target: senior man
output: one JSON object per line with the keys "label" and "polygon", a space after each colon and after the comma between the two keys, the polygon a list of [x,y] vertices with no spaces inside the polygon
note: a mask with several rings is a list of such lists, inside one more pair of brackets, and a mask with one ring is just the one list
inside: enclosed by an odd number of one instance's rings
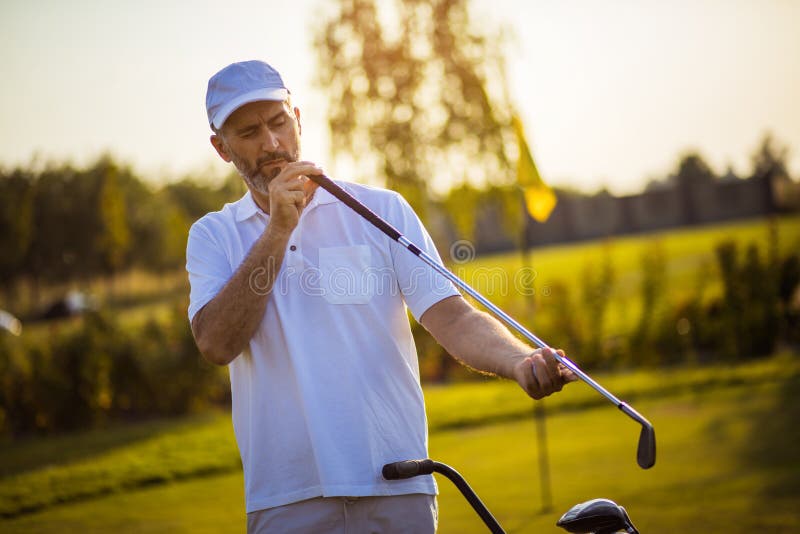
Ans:
{"label": "senior man", "polygon": [[[212,144],[223,161],[234,163],[249,191],[239,200],[201,218],[191,227],[187,248],[187,268],[191,285],[189,316],[194,337],[205,359],[229,367],[234,429],[243,464],[248,532],[394,532],[423,533],[437,530],[436,485],[431,476],[388,482],[381,477],[381,467],[388,462],[427,457],[427,426],[415,347],[407,315],[407,308],[449,353],[473,369],[514,380],[535,400],[551,394],[576,377],[557,362],[549,350],[535,350],[516,339],[501,323],[467,303],[452,285],[306,177],[324,173],[320,165],[300,159],[301,118],[279,73],[263,61],[249,61],[228,65],[209,80],[206,102]],[[438,260],[431,238],[406,201],[396,192],[344,182],[337,183]]]}

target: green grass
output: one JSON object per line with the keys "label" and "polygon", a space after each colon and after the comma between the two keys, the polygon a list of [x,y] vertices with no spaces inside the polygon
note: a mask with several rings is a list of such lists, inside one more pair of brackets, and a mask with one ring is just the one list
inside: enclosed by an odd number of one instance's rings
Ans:
{"label": "green grass", "polygon": [[[589,387],[578,383],[544,402],[548,410],[555,510],[562,512],[575,502],[601,495],[618,500],[656,526],[669,518],[659,516],[657,495],[671,502],[685,494],[700,497],[707,491],[719,493],[717,508],[740,509],[742,499],[758,499],[756,493],[776,484],[788,487],[787,496],[798,497],[798,459],[786,453],[798,436],[797,430],[784,428],[800,410],[796,395],[799,391],[800,359],[786,355],[741,366],[641,372],[596,377],[608,388],[631,401],[654,422],[659,440],[659,460],[653,471],[639,471],[634,460],[638,426],[624,417]],[[198,517],[203,517],[204,531],[212,532],[217,519],[242,525],[241,472],[228,415],[218,414],[175,421],[160,421],[74,435],[4,444],[0,450],[0,509],[6,515],[22,515],[6,523],[19,531],[49,531],[48,526],[66,522],[68,531],[117,530],[128,524],[128,531],[194,531]],[[518,531],[530,523],[552,524],[554,513],[539,518],[534,434],[529,415],[532,404],[511,382],[491,381],[426,389],[431,431],[431,455],[460,469],[510,530]],[[441,499],[443,532],[466,532],[477,521],[444,480]],[[676,503],[687,510],[671,524],[696,520],[700,509],[694,500]],[[183,505],[163,505],[182,496],[189,501]],[[778,407],[777,417],[763,417],[770,407]],[[756,433],[753,426],[762,423],[773,427]],[[203,507],[193,515],[192,506]],[[795,395],[785,394],[791,386]],[[750,450],[756,445],[766,450]]]}
{"label": "green grass", "polygon": [[[658,435],[658,460],[654,469],[640,470],[635,462],[635,446],[639,427],[605,403],[580,410],[557,410],[556,398],[548,399],[548,429],[552,479],[553,510],[541,512],[534,425],[530,418],[431,432],[431,457],[458,468],[509,532],[560,532],[554,525],[558,516],[575,503],[602,495],[625,505],[641,532],[792,532],[800,528],[796,504],[800,491],[800,458],[794,449],[800,440],[800,430],[796,423],[800,414],[800,367],[796,359],[786,357],[730,369],[721,368],[687,371],[686,386],[669,395],[647,396],[645,391],[635,406],[653,421]],[[125,491],[72,504],[50,507],[38,513],[24,515],[0,524],[0,530],[11,532],[240,532],[245,528],[241,471]],[[446,479],[440,479],[440,533],[485,533],[483,525],[454,487]],[[485,403],[492,395],[479,395],[476,388],[431,391],[434,403],[452,394],[447,410],[473,402]],[[646,391],[660,379],[660,374],[655,373],[636,375]],[[683,372],[673,371],[663,377],[667,384],[680,385]],[[632,377],[602,377],[608,383]],[[560,396],[580,395],[578,387]],[[725,375],[714,381],[713,374]]]}
{"label": "green grass", "polygon": [[[593,375],[601,384],[621,399],[632,402],[642,399],[666,397],[680,393],[711,389],[746,383],[779,383],[785,371],[800,371],[800,360],[787,355],[736,366],[724,365],[648,370]],[[517,418],[527,415],[532,411],[533,401],[519,393],[519,387],[513,382],[497,379],[489,379],[479,382],[468,382],[449,385],[432,385],[425,388],[426,405],[428,410],[429,425],[432,431],[443,430]],[[605,405],[608,401],[583,382],[567,386],[565,393],[552,396],[545,401],[548,408],[553,411],[573,411],[592,406]]]}
{"label": "green grass", "polygon": [[123,427],[104,432],[95,431],[79,435],[57,437],[50,440],[30,440],[3,445],[2,473],[12,473],[0,479],[0,516],[11,516],[38,510],[55,504],[126,491],[138,487],[169,482],[181,479],[232,471],[241,468],[229,416],[218,414],[179,421],[159,421],[131,427]]}
{"label": "green grass", "polygon": [[[772,387],[743,384],[716,390],[703,391],[666,400],[646,401],[636,405],[654,422],[658,437],[658,463],[649,471],[640,470],[633,459],[638,428],[603,408],[557,415],[549,419],[553,505],[553,512],[542,514],[537,470],[534,426],[531,422],[511,423],[440,435],[431,443],[432,455],[459,468],[509,532],[553,532],[555,519],[573,504],[599,496],[610,498],[625,506],[642,532],[751,532],[758,528],[771,527],[771,531],[786,532],[800,527],[800,518],[796,512],[797,488],[788,492],[779,477],[796,478],[800,473],[797,457],[780,465],[770,465],[764,459],[774,455],[788,456],[799,436],[796,429],[782,429],[776,425],[767,435],[759,431],[773,409],[786,409]],[[447,532],[482,532],[474,517],[454,489],[442,483],[441,521]],[[799,379],[795,374],[793,387],[796,391]]]}
{"label": "green grass", "polygon": [[51,508],[37,514],[27,515],[0,523],[0,532],[49,534],[54,532],[75,533],[191,533],[195,534],[240,533],[245,531],[245,518],[243,480],[240,470],[226,474],[180,481],[173,484],[150,487]]}

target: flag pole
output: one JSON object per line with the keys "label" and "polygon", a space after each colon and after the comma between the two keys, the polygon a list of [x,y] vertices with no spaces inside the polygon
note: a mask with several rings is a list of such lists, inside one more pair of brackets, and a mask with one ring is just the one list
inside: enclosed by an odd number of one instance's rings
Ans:
{"label": "flag pole", "polygon": [[[550,472],[549,452],[547,445],[547,436],[546,411],[544,399],[533,401],[533,410],[536,433],[537,450],[541,497],[541,513],[549,513],[553,509],[552,496],[552,486]],[[520,243],[520,250],[522,258],[522,269],[527,270],[532,270],[533,266],[530,242],[528,234],[528,211],[523,207],[522,228]],[[532,294],[526,299],[529,317],[534,315],[536,310],[536,296],[534,283],[532,279],[530,289]]]}
{"label": "flag pole", "polygon": [[[512,123],[518,143],[517,184],[520,188],[523,198],[523,211],[520,241],[520,250],[522,258],[522,267],[532,272],[533,266],[528,227],[529,216],[538,222],[545,222],[554,208],[557,200],[554,193],[541,178],[526,139],[521,119],[515,113],[512,118]],[[547,444],[546,411],[543,400],[534,401],[533,410],[535,423],[542,507],[542,513],[550,512],[553,506],[549,456]],[[531,284],[531,296],[527,299],[528,315],[534,316],[536,309],[536,297],[533,277]]]}

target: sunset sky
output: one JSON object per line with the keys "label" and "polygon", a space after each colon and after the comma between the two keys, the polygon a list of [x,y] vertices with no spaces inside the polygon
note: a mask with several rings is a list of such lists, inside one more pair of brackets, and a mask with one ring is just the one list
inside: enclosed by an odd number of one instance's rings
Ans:
{"label": "sunset sky", "polygon": [[[800,177],[800,2],[790,0],[570,1],[474,0],[472,17],[488,30],[505,28],[510,36],[506,53],[512,100],[521,111],[535,159],[546,182],[593,191],[605,186],[617,193],[636,192],[650,178],[664,176],[675,168],[680,153],[697,149],[720,174],[730,165],[742,175],[750,171],[750,156],[767,130],[790,149],[790,172]],[[257,58],[270,62],[282,72],[304,117],[304,157],[321,163],[335,177],[345,179],[329,156],[324,89],[314,84],[315,55],[311,38],[333,3],[322,0],[200,2],[196,1],[4,0],[0,5],[0,74],[0,166],[6,167],[38,160],[71,161],[81,166],[106,150],[132,165],[137,172],[155,181],[188,173],[218,175],[225,171],[208,142],[204,97],[208,76],[232,61]]]}

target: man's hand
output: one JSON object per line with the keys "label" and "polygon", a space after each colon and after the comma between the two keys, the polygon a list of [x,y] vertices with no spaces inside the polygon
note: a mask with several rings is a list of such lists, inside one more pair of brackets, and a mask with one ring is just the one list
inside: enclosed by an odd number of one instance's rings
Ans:
{"label": "man's hand", "polygon": [[274,229],[286,234],[291,233],[297,225],[302,211],[318,185],[306,177],[310,175],[323,174],[323,170],[313,163],[306,161],[300,161],[287,164],[275,178],[271,180],[268,186],[268,198],[270,214],[270,224]]}
{"label": "man's hand", "polygon": [[[556,360],[551,349],[538,349],[515,365],[513,372],[514,378],[526,393],[534,399],[539,400],[553,393],[561,390],[564,384],[578,380],[575,374]],[[565,356],[563,350],[558,350],[559,355]]]}

